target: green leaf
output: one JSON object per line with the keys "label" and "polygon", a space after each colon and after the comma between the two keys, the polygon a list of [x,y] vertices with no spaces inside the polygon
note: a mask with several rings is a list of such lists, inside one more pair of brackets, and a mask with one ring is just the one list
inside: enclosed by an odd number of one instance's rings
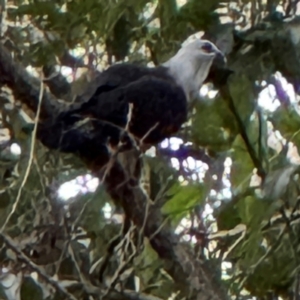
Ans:
{"label": "green leaf", "polygon": [[219,209],[214,210],[214,217],[216,218],[219,230],[229,230],[241,223],[241,217],[239,216],[238,209],[236,205],[234,200],[231,201],[227,203],[223,203]]}
{"label": "green leaf", "polygon": [[[293,253],[293,248],[290,242],[289,234],[283,235],[280,240],[278,233],[271,241],[269,238],[269,247],[275,243],[279,245],[273,248],[264,259],[261,260],[262,256],[265,255],[267,250],[271,249],[262,244],[262,237],[252,234],[252,237],[248,241],[244,250],[246,255],[242,261],[241,259],[241,266],[243,271],[249,274],[244,286],[254,295],[265,295],[267,291],[274,290],[278,293],[284,292],[289,289],[293,282],[291,275],[296,272],[297,259]],[[256,263],[260,261],[258,265]],[[270,274],[267,276],[264,274]]]}
{"label": "green leaf", "polygon": [[218,15],[215,11],[219,4],[219,0],[202,1],[194,0],[189,0],[186,4],[181,7],[179,14],[180,25],[189,24],[193,26],[194,31],[205,30],[214,24],[218,22]]}
{"label": "green leaf", "polygon": [[91,232],[98,232],[102,230],[105,224],[104,221],[104,217],[102,209],[105,204],[109,199],[109,198],[103,186],[101,184],[94,193],[88,193],[79,197],[74,203],[70,204],[70,211],[72,215],[73,222],[77,219],[77,225],[82,226],[86,231]]}
{"label": "green leaf", "polygon": [[236,128],[236,124],[232,114],[229,110],[226,104],[221,98],[217,98],[212,100],[203,101],[196,103],[196,114],[192,117],[191,134],[192,141],[198,145],[212,150],[217,152],[224,151],[230,149],[231,143],[237,132]]}
{"label": "green leaf", "polygon": [[255,100],[256,96],[254,92],[254,86],[253,84],[246,75],[237,73],[230,76],[228,85],[229,85],[230,94],[234,102],[235,108],[242,121],[247,127],[247,123],[250,117],[253,113],[255,109],[256,104]]}
{"label": "green leaf", "polygon": [[145,287],[157,276],[154,276],[155,271],[157,271],[161,266],[161,262],[159,259],[158,254],[154,251],[149,242],[147,238],[144,241],[144,247],[142,252],[138,257],[134,259],[134,263],[136,271],[137,276],[141,279],[143,286]]}
{"label": "green leaf", "polygon": [[232,188],[235,193],[243,191],[248,188],[253,172],[254,167],[253,162],[250,156],[243,140],[239,134],[233,144],[233,151],[231,156],[232,160],[232,165],[230,177],[231,177]]}
{"label": "green leaf", "polygon": [[55,14],[59,14],[56,6],[54,2],[48,1],[35,1],[35,3],[25,4],[26,5],[21,5],[17,8],[16,12],[19,16],[30,15],[35,17],[44,15],[51,16]]}
{"label": "green leaf", "polygon": [[176,172],[172,166],[171,168],[169,161],[161,157],[150,157],[144,156],[144,162],[150,169],[150,185],[151,187],[150,198],[154,200],[159,199],[160,202],[162,197],[168,198],[167,191],[178,181]]}
{"label": "green leaf", "polygon": [[177,183],[172,186],[168,192],[171,198],[162,208],[162,213],[169,215],[173,222],[176,223],[180,221],[184,216],[188,214],[189,211],[198,205],[203,203],[207,194],[207,188],[202,184],[189,184],[184,186],[179,183]]}
{"label": "green leaf", "polygon": [[32,277],[27,276],[25,277],[24,278],[21,287],[20,293],[21,297],[21,300],[29,300],[27,299],[34,300],[43,300],[43,291],[41,287]]}
{"label": "green leaf", "polygon": [[158,1],[159,5],[159,15],[161,26],[162,33],[163,32],[169,28],[170,24],[177,13],[177,4],[176,0],[160,0]]}
{"label": "green leaf", "polygon": [[256,229],[260,226],[261,222],[269,217],[270,217],[270,211],[271,207],[269,202],[265,201],[254,196],[246,196],[246,197],[242,199],[237,203],[237,207],[240,218],[242,223],[251,226]]}
{"label": "green leaf", "polygon": [[281,134],[284,138],[289,140],[294,143],[295,143],[299,150],[300,142],[300,116],[297,112],[297,111],[292,108],[288,109],[284,109],[280,107],[272,114],[274,115],[270,117],[272,123],[275,128],[275,129],[279,130]]}

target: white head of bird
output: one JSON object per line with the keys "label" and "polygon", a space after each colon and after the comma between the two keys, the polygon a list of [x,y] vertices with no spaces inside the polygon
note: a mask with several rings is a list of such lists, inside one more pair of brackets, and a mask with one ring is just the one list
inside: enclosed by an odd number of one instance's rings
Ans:
{"label": "white head of bird", "polygon": [[181,48],[173,57],[163,64],[163,65],[169,69],[169,73],[173,76],[179,85],[184,89],[187,99],[190,100],[194,99],[198,97],[200,88],[208,75],[209,71],[214,59],[221,59],[225,62],[226,60],[223,54],[211,41],[205,40],[197,39],[186,45]]}

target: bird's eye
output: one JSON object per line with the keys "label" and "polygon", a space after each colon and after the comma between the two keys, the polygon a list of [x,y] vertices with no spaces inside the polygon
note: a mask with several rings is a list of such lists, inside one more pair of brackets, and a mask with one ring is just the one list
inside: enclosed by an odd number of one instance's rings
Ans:
{"label": "bird's eye", "polygon": [[202,45],[201,49],[208,53],[214,52],[212,51],[214,50],[211,43],[206,43]]}

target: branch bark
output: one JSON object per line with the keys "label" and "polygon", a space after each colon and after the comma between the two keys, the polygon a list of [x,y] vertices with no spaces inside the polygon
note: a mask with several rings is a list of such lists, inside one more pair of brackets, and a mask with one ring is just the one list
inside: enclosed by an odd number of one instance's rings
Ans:
{"label": "branch bark", "polygon": [[44,75],[47,79],[45,83],[49,88],[52,94],[57,98],[65,99],[66,100],[71,102],[71,87],[67,80],[61,73],[56,71],[54,66],[48,65],[43,67],[43,71]]}
{"label": "branch bark", "polygon": [[[32,76],[18,63],[13,60],[12,56],[9,52],[4,45],[0,44],[0,83],[5,84],[11,89],[15,97],[23,103],[30,107],[36,113],[39,101],[40,85],[40,80]],[[40,117],[42,119],[50,117],[56,114],[60,110],[62,109],[62,104],[58,102],[56,98],[49,93],[45,92],[43,97]]]}
{"label": "branch bark", "polygon": [[[226,292],[222,289],[222,285],[215,280],[216,275],[213,270],[209,270],[203,261],[199,260],[194,254],[189,246],[181,243],[170,227],[165,222],[158,205],[152,204],[142,188],[139,184],[139,179],[136,175],[136,168],[128,168],[128,165],[141,167],[140,152],[134,149],[123,153],[119,153],[118,157],[118,161],[113,167],[110,173],[106,178],[105,182],[108,192],[115,201],[120,202],[127,216],[142,230],[144,235],[149,239],[152,246],[156,251],[162,260],[166,271],[172,276],[179,290],[190,299],[201,300],[222,300],[227,299]],[[130,169],[133,172],[129,173]]]}

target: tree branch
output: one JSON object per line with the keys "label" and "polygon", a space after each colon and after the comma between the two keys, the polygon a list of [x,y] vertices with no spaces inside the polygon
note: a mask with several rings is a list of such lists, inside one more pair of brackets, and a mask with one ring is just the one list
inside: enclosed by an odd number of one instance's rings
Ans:
{"label": "tree branch", "polygon": [[71,101],[71,87],[67,80],[66,79],[61,73],[56,71],[54,66],[47,65],[49,66],[44,66],[43,69],[44,75],[46,79],[45,83],[49,88],[51,92],[55,97]]}
{"label": "tree branch", "polygon": [[165,223],[159,207],[149,203],[150,201],[145,193],[138,183],[139,181],[135,173],[136,169],[132,168],[133,173],[128,174],[129,169],[127,164],[141,166],[138,150],[132,150],[124,153],[119,153],[119,162],[114,165],[110,173],[106,178],[105,183],[108,191],[111,196],[116,202],[120,202],[126,214],[135,224],[139,229],[144,228],[143,234],[149,239],[152,246],[163,261],[165,270],[172,276],[179,290],[191,299],[200,300],[216,300],[227,299],[226,294],[220,285],[214,279],[215,275],[213,271],[206,268],[205,264],[196,257],[189,246],[179,242],[179,238],[174,234],[172,229],[168,225],[162,226]]}
{"label": "tree branch", "polygon": [[223,98],[227,103],[230,110],[234,116],[236,120],[238,126],[239,132],[244,142],[250,157],[256,169],[259,176],[264,179],[266,175],[266,171],[264,169],[262,161],[259,159],[258,155],[253,147],[251,142],[248,136],[247,131],[243,122],[240,116],[235,107],[234,102],[230,94],[230,92],[227,85],[224,85],[220,90],[220,92]]}
{"label": "tree branch", "polygon": [[[12,56],[6,48],[0,43],[0,82],[7,85],[12,91],[15,97],[27,105],[36,113],[39,101],[40,81],[36,78],[32,76],[18,63],[14,62]],[[58,111],[62,109],[63,105],[57,101],[55,97],[50,94],[45,92],[43,98],[41,112],[41,118],[43,119],[55,115]]]}

